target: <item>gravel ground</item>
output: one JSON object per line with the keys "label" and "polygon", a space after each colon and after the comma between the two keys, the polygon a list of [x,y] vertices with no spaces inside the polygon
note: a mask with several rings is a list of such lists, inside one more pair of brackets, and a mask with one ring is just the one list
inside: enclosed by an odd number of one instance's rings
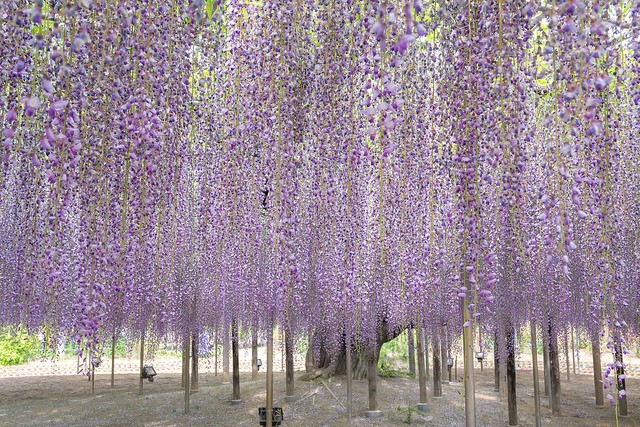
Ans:
{"label": "gravel ground", "polygon": [[[116,374],[116,388],[110,389],[109,374],[96,374],[95,395],[91,395],[90,383],[81,376],[38,376],[15,378],[0,378],[0,426],[66,426],[147,426],[151,427],[188,426],[258,426],[257,409],[265,403],[265,374],[261,371],[259,380],[251,382],[249,373],[243,373],[241,379],[242,404],[236,405],[230,403],[231,385],[222,381],[222,377],[206,372],[201,375],[199,392],[191,394],[191,414],[184,415],[184,392],[181,387],[179,374],[159,374],[154,383],[145,382],[145,395],[138,395],[138,379],[136,374]],[[344,426],[348,424],[346,411],[340,404],[346,404],[346,383],[344,377],[322,382],[296,382],[296,392],[300,399],[293,403],[284,403],[284,373],[275,372],[274,405],[283,407],[285,419],[281,426]],[[403,426],[407,420],[408,408],[415,408],[418,391],[417,381],[406,378],[379,378],[379,404],[384,416],[377,421],[364,418],[367,407],[367,381],[354,381],[354,416],[351,422],[352,426]],[[584,426],[603,427],[616,426],[614,407],[594,408],[593,381],[590,375],[577,375],[569,382],[563,381],[562,417],[551,417],[548,402],[542,399],[543,425],[573,427]],[[464,426],[464,402],[461,395],[461,383],[443,384],[444,398],[429,400],[429,411],[425,414],[411,411],[411,425],[443,426]],[[507,426],[506,402],[493,389],[493,372],[486,368],[483,374],[477,373],[477,406],[478,426]],[[521,426],[534,426],[531,371],[518,371],[518,406]],[[619,427],[640,427],[640,399],[637,395],[640,384],[639,379],[628,379],[630,417],[619,419]]]}

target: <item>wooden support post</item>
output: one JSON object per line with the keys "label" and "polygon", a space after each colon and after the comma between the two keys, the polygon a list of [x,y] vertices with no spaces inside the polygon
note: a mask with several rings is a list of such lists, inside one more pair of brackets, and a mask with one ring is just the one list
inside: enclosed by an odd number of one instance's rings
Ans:
{"label": "wooden support post", "polygon": [[428,402],[428,398],[426,382],[425,361],[425,347],[423,335],[420,326],[415,330],[417,330],[417,351],[418,355],[417,360],[417,368],[419,384],[419,400],[418,407],[419,409],[424,408],[426,409],[426,405]]}
{"label": "wooden support post", "polygon": [[230,379],[229,353],[229,346],[230,342],[229,333],[229,326],[228,324],[224,326],[223,339],[223,383],[228,383]]}
{"label": "wooden support post", "polygon": [[443,384],[448,384],[448,375],[446,361],[447,363],[447,354],[448,354],[447,350],[448,346],[447,333],[446,328],[443,327],[442,330],[443,341],[441,341],[441,358],[440,360],[442,373],[441,374],[441,380]]}
{"label": "wooden support post", "polygon": [[574,377],[576,374],[576,367],[575,348],[575,331],[573,327],[571,327],[571,343],[572,363]]}
{"label": "wooden support post", "polygon": [[409,370],[414,376],[416,373],[415,355],[414,340],[414,330],[410,326],[407,330],[407,338],[409,366]]}
{"label": "wooden support post", "polygon": [[271,329],[268,334],[267,345],[267,363],[266,386],[266,426],[272,426],[273,406],[273,329]]}
{"label": "wooden support post", "polygon": [[602,380],[601,358],[600,353],[600,343],[597,336],[592,339],[592,348],[593,370],[594,377],[595,395],[596,407],[600,407],[604,406],[604,392]]}
{"label": "wooden support post", "polygon": [[427,380],[431,379],[430,369],[429,356],[429,347],[430,349],[428,337],[425,332],[424,338],[425,366],[425,375]]}
{"label": "wooden support post", "polygon": [[463,325],[463,340],[464,364],[464,388],[465,410],[465,427],[476,427],[475,391],[474,368],[474,348],[472,327],[473,323],[468,307],[469,302],[466,296],[462,302],[462,309],[463,317],[462,321]]}
{"label": "wooden support post", "polygon": [[181,387],[184,388],[186,387],[187,375],[189,367],[189,360],[187,356],[187,354],[183,344],[182,355],[182,370]]}
{"label": "wooden support post", "polygon": [[559,416],[561,413],[561,403],[560,398],[561,394],[560,373],[559,351],[557,333],[553,325],[553,321],[550,320],[548,324],[549,346],[550,385],[552,415]]}
{"label": "wooden support post", "polygon": [[286,388],[285,401],[291,402],[296,400],[295,393],[294,368],[294,360],[293,349],[294,345],[293,340],[293,335],[290,330],[284,331],[285,337],[285,348],[286,370],[285,374],[286,382]]}
{"label": "wooden support post", "polygon": [[518,425],[518,423],[516,389],[516,377],[515,354],[515,334],[512,325],[508,324],[506,329],[506,333],[505,340],[506,338],[507,359],[506,363],[507,377],[507,391],[508,409],[509,425],[514,426]]}
{"label": "wooden support post", "polygon": [[550,389],[550,376],[549,359],[548,334],[543,325],[542,331],[543,339],[543,358],[544,380],[544,396],[549,399],[549,405],[551,405],[550,396],[551,396]]}
{"label": "wooden support post", "polygon": [[215,364],[214,371],[214,376],[218,376],[218,343],[219,345],[218,338],[218,329],[217,325],[216,325],[214,333],[214,349],[215,347],[214,356],[214,366]]}
{"label": "wooden support post", "polygon": [[347,389],[347,413],[349,422],[351,421],[353,410],[352,387],[353,374],[352,369],[352,357],[351,338],[351,334],[350,329],[348,326],[345,347],[346,345],[346,355]]}
{"label": "wooden support post", "polygon": [[142,395],[143,393],[143,380],[144,358],[144,346],[145,336],[144,329],[141,333],[140,354],[140,369],[139,390],[139,394]]}
{"label": "wooden support post", "polygon": [[568,333],[565,329],[564,336],[564,345],[566,364],[566,370],[567,380],[569,383],[570,379],[570,367],[569,352],[568,337]]}
{"label": "wooden support post", "polygon": [[624,373],[624,365],[622,345],[621,344],[619,338],[615,338],[615,353],[616,363],[617,395],[617,403],[616,407],[617,415],[624,417],[628,416],[628,409],[626,391],[626,381]]}
{"label": "wooden support post", "polygon": [[199,370],[198,345],[199,335],[194,332],[191,342],[192,349],[191,354],[192,361],[191,386],[191,392],[199,392]]}
{"label": "wooden support post", "polygon": [[252,380],[255,380],[254,381],[258,379],[258,366],[257,364],[258,354],[257,331],[253,330],[255,331],[252,331]]}
{"label": "wooden support post", "polygon": [[232,379],[233,384],[232,401],[237,404],[240,400],[240,383],[239,360],[239,350],[238,333],[238,329],[237,320],[234,319],[232,323],[232,336],[231,338],[233,366]]}
{"label": "wooden support post", "polygon": [[533,374],[534,396],[534,410],[536,423],[536,427],[541,427],[541,414],[539,382],[538,367],[538,362],[537,358],[538,354],[537,349],[537,334],[535,322],[531,321],[530,324],[531,344],[532,362]]}
{"label": "wooden support post", "polygon": [[496,332],[494,335],[494,391],[499,392],[500,390],[500,353],[498,335]]}
{"label": "wooden support post", "polygon": [[378,347],[369,348],[367,379],[368,383],[368,391],[369,409],[366,414],[370,418],[377,418],[380,416],[380,412],[378,408],[377,393],[377,381],[378,377],[377,373],[378,357]]}
{"label": "wooden support post", "polygon": [[114,327],[114,332],[112,336],[111,360],[111,388],[113,389],[115,386],[115,358],[116,338],[115,329]]}
{"label": "wooden support post", "polygon": [[434,387],[433,392],[435,398],[441,398],[442,394],[441,373],[442,373],[441,366],[441,359],[440,361],[441,354],[440,343],[440,339],[438,335],[434,335],[432,340],[433,344],[433,381]]}
{"label": "wooden support post", "polygon": [[185,336],[183,347],[183,357],[187,360],[186,365],[183,365],[183,375],[185,379],[184,410],[184,414],[189,414],[190,410],[190,384],[189,365],[191,342],[191,335],[190,333]]}

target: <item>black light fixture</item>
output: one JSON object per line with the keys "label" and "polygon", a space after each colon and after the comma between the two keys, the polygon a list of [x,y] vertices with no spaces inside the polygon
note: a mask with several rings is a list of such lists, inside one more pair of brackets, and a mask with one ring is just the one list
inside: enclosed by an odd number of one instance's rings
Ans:
{"label": "black light fixture", "polygon": [[449,370],[453,367],[454,363],[453,357],[452,359],[450,356],[447,360],[447,366]]}
{"label": "black light fixture", "polygon": [[[273,407],[272,418],[272,427],[276,426],[280,426],[284,418],[283,415],[283,411],[282,407]],[[259,421],[261,426],[266,426],[266,407],[259,407],[258,413],[259,417]]]}
{"label": "black light fixture", "polygon": [[154,378],[157,374],[155,370],[152,365],[146,365],[143,367],[142,374],[142,378],[147,380],[148,378],[149,382],[153,382]]}
{"label": "black light fixture", "polygon": [[478,362],[482,362],[484,358],[484,352],[480,351],[479,351],[475,353],[475,356]]}
{"label": "black light fixture", "polygon": [[256,358],[256,363],[258,370],[259,370],[262,365],[262,360],[258,358],[257,360]]}
{"label": "black light fixture", "polygon": [[98,356],[92,356],[92,361],[91,361],[94,368],[99,368],[102,362],[102,359]]}

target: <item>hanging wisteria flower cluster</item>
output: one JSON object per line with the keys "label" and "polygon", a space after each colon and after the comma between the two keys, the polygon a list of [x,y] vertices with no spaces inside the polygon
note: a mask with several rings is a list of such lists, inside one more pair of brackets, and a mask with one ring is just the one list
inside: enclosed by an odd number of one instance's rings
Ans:
{"label": "hanging wisteria flower cluster", "polygon": [[123,329],[159,336],[241,324],[244,329],[270,333],[275,325],[294,335],[313,335],[319,344],[338,352],[347,334],[361,347],[375,346],[381,326],[393,331],[415,324],[436,334],[446,324],[450,334],[477,327],[500,338],[508,329],[534,321],[555,333],[570,326],[584,328],[597,341],[604,333],[614,354],[623,351],[627,339],[640,331],[640,226],[640,151],[637,126],[640,97],[640,3],[634,0],[541,2],[518,0],[423,1],[417,0],[174,0],[163,2],[128,0],[6,0],[0,6],[0,128],[0,325],[19,324],[74,338],[81,351],[99,352],[102,344]]}

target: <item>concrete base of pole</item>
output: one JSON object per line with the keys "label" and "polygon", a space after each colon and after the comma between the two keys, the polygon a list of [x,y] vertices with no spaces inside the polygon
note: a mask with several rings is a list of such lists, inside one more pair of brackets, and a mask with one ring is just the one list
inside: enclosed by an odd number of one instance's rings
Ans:
{"label": "concrete base of pole", "polygon": [[367,411],[365,412],[365,416],[370,419],[374,419],[381,418],[382,416],[382,411],[378,410],[374,410],[376,411]]}
{"label": "concrete base of pole", "polygon": [[425,413],[428,412],[428,404],[426,403],[418,403],[417,406],[418,411]]}
{"label": "concrete base of pole", "polygon": [[244,402],[241,400],[229,400],[230,404],[235,406],[238,405],[242,404]]}
{"label": "concrete base of pole", "polygon": [[285,402],[290,403],[297,402],[295,401],[299,400],[299,396],[297,395],[293,395],[291,396],[285,396]]}

